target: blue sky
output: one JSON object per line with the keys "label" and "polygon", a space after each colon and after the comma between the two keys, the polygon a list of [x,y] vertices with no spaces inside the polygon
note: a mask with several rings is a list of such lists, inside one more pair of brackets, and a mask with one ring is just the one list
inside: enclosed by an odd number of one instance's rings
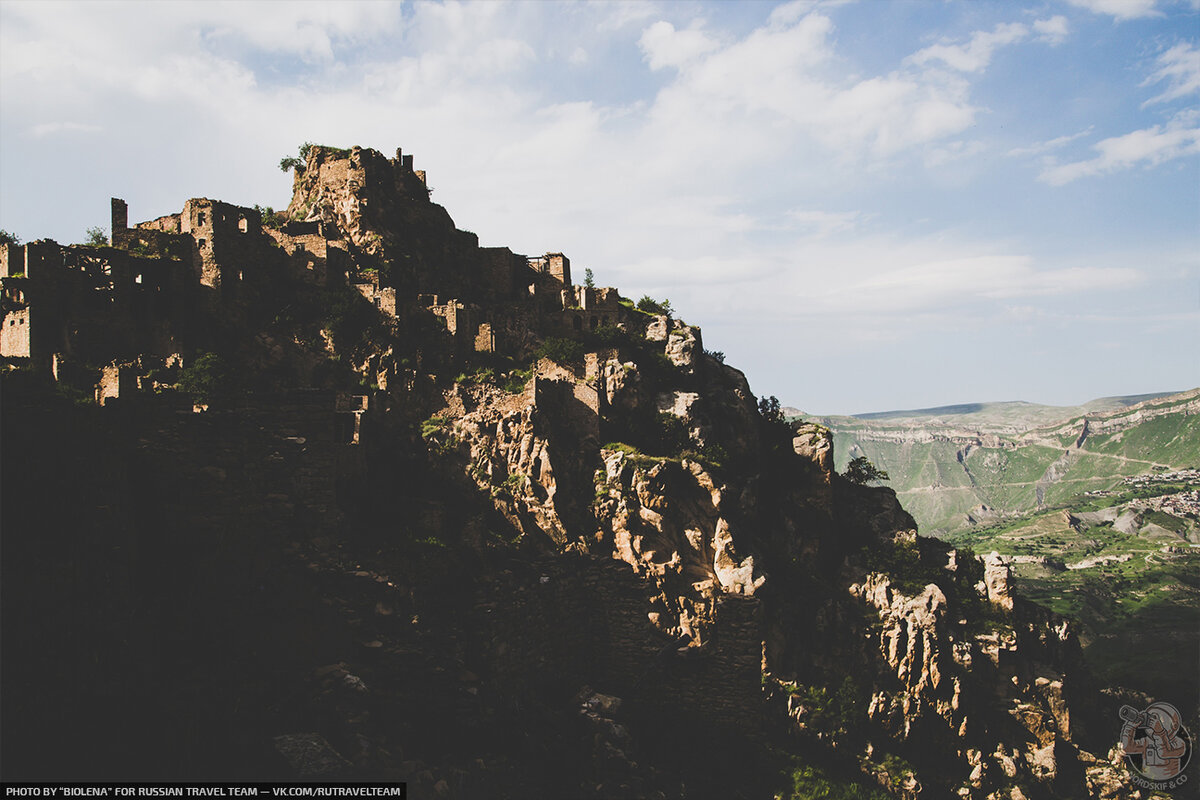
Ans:
{"label": "blue sky", "polygon": [[276,164],[304,141],[410,152],[459,227],[479,233],[482,243],[534,254],[558,249],[628,295],[665,297],[748,377],[756,392],[815,413],[845,413],[991,400],[1076,404],[1099,396],[1183,389],[1200,384],[1200,5],[1193,0],[749,2],[303,3],[22,3],[0,2],[0,226],[22,237],[80,241],[89,225],[106,225],[109,196],[125,197],[134,221],[177,211],[188,196],[208,196],[240,204],[287,205],[291,180]]}

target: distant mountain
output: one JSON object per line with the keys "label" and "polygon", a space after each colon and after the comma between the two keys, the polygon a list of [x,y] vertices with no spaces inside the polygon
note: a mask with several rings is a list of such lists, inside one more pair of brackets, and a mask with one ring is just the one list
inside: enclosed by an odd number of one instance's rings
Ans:
{"label": "distant mountain", "polygon": [[1103,398],[1075,407],[1056,407],[1016,401],[963,404],[845,416],[806,417],[833,430],[836,466],[841,471],[852,457],[865,456],[890,474],[890,484],[926,535],[951,534],[987,522],[1016,517],[1065,502],[1088,491],[1113,489],[1125,478],[1159,469],[1172,469],[1200,465],[1200,388],[1189,391]]}
{"label": "distant mountain", "polygon": [[981,421],[996,418],[1009,420],[1014,414],[1030,419],[1067,419],[1082,413],[1092,412],[1113,411],[1143,402],[1171,396],[1179,392],[1164,392],[1147,394],[1100,398],[1076,407],[1049,406],[1020,401],[957,404],[923,409],[901,410],[855,414],[850,416],[862,420],[881,420],[914,419],[929,417],[936,418],[951,416],[970,416]]}

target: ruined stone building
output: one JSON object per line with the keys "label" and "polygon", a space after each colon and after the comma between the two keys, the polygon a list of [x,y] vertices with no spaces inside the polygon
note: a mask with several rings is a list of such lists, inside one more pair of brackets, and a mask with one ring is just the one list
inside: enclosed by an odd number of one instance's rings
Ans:
{"label": "ruined stone building", "polygon": [[[296,172],[294,196],[284,217],[265,227],[261,210],[204,198],[189,198],[179,212],[129,226],[126,201],[112,199],[110,246],[61,245],[50,240],[0,247],[0,288],[4,297],[0,355],[44,366],[71,363],[91,370],[103,398],[119,391],[120,382],[111,376],[118,365],[143,373],[167,363],[183,365],[205,346],[206,330],[234,324],[254,298],[271,295],[282,281],[297,281],[326,290],[350,285],[384,318],[404,323],[425,315],[439,322],[458,351],[524,355],[539,336],[570,334],[619,323],[624,312],[615,290],[572,286],[570,258],[559,252],[530,258],[503,247],[480,247],[476,235],[457,229],[444,209],[430,201],[423,171],[414,170],[412,156],[399,152],[390,160],[372,150],[313,147],[305,168]],[[368,377],[387,383],[377,372]]]}

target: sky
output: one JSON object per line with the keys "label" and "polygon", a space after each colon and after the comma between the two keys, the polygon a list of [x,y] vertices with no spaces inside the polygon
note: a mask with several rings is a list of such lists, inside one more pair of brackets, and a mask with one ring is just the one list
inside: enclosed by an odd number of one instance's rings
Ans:
{"label": "sky", "polygon": [[121,3],[0,0],[0,227],[28,240],[82,241],[89,226],[108,226],[109,197],[125,198],[132,223],[178,211],[189,196],[282,207],[291,199],[291,179],[277,164],[305,141],[410,153],[458,227],[524,254],[565,251],[579,281],[585,268],[629,297],[667,298],[683,319],[702,328],[704,345],[746,372],[755,393],[816,414],[839,414],[1009,399],[1068,406],[1104,396],[1183,390],[1200,381],[1200,0],[860,0],[856,2],[517,2]]}

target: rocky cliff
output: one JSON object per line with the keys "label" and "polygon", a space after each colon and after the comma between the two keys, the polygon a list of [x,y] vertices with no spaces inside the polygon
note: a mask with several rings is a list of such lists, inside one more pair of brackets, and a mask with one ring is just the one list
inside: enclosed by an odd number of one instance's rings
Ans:
{"label": "rocky cliff", "polygon": [[[840,790],[858,796],[1009,798],[1131,797],[1111,744],[1113,730],[1081,665],[1071,625],[1016,597],[1004,564],[922,537],[889,489],[852,485],[835,472],[829,431],[785,423],[776,402],[757,401],[742,373],[704,351],[702,334],[647,298],[636,306],[614,290],[571,285],[565,256],[526,259],[502,248],[482,248],[433,203],[407,157],[313,147],[297,175],[290,209],[260,257],[277,261],[275,296],[241,308],[222,359],[227,370],[196,398],[198,345],[183,343],[182,374],[146,375],[103,408],[74,404],[34,358],[5,377],[5,596],[6,672],[14,668],[30,688],[15,702],[6,676],[5,729],[30,731],[18,744],[5,735],[6,761],[25,777],[135,774],[351,776],[408,780],[413,797],[774,797]],[[329,285],[313,289],[302,258],[318,239],[328,253]],[[90,750],[124,704],[136,708],[142,725]],[[86,616],[106,632],[71,644]],[[43,586],[34,571],[76,576]],[[73,616],[85,592],[99,602]],[[181,718],[200,706],[206,712],[191,726]],[[70,725],[67,743],[46,749]]]}

